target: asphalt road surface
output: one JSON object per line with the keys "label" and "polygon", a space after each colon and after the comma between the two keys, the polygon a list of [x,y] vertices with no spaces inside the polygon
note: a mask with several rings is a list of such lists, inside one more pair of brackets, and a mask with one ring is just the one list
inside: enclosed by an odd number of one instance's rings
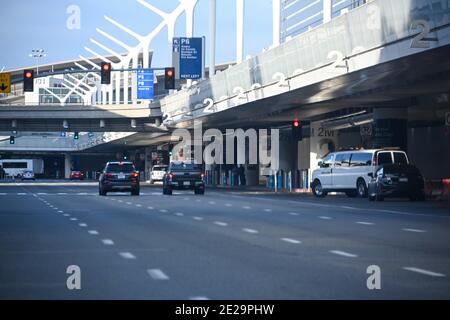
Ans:
{"label": "asphalt road surface", "polygon": [[[354,199],[338,196],[316,199],[310,196],[276,195],[254,192],[237,192],[207,189],[206,196],[196,195],[191,192],[174,192],[174,196],[163,196],[161,187],[141,188],[141,197],[132,197],[127,194],[114,194],[100,198],[95,184],[59,183],[0,184],[0,299],[283,299],[450,299],[450,204],[442,202],[413,203],[401,200],[390,200],[383,203],[372,203],[364,199]],[[68,266],[79,266],[81,290],[68,290],[67,281],[72,274],[67,272]],[[369,290],[367,280],[378,267],[380,277],[369,280],[373,285],[378,278],[382,288]]]}

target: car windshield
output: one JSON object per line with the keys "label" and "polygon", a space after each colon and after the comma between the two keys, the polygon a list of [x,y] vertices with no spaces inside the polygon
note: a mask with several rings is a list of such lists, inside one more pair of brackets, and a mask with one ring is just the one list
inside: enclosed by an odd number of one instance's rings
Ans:
{"label": "car windshield", "polygon": [[200,170],[199,166],[197,164],[191,163],[172,163],[171,166],[171,170]]}
{"label": "car windshield", "polygon": [[131,172],[135,171],[134,165],[130,164],[109,164],[106,171],[109,172]]}

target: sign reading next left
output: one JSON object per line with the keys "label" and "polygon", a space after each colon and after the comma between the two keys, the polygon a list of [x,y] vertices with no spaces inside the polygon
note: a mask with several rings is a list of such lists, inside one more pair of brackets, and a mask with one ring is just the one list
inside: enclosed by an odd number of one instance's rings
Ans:
{"label": "sign reading next left", "polygon": [[150,69],[143,69],[137,71],[137,99],[140,100],[153,100],[154,98],[154,70]]}
{"label": "sign reading next left", "polygon": [[0,94],[7,94],[11,93],[11,73],[0,73]]}

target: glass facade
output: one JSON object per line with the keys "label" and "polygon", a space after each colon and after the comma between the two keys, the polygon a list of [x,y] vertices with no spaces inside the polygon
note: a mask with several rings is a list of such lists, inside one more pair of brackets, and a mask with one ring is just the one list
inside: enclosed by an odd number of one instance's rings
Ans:
{"label": "glass facade", "polygon": [[[39,103],[42,104],[60,104],[60,102],[55,96],[51,94],[46,90],[41,88],[40,90],[39,88]],[[57,96],[62,97],[63,97],[69,93],[70,89],[62,87],[55,86],[47,89]],[[83,102],[82,97],[75,93],[72,93],[65,103],[70,104],[83,104]]]}

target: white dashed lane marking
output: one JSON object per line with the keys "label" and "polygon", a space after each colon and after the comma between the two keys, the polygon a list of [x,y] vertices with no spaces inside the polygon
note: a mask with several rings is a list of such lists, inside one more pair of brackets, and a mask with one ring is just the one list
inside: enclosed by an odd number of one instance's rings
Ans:
{"label": "white dashed lane marking", "polygon": [[408,232],[420,233],[424,233],[427,231],[425,230],[417,229],[405,228],[401,230]]}
{"label": "white dashed lane marking", "polygon": [[162,270],[158,269],[148,269],[147,271],[151,278],[155,280],[163,281],[165,280],[169,280],[169,278]]}
{"label": "white dashed lane marking", "polygon": [[168,211],[164,209],[158,210],[162,213],[167,213]]}
{"label": "white dashed lane marking", "polygon": [[127,259],[136,259],[136,255],[135,257],[132,253],[128,252],[120,252],[119,254],[122,258]]}
{"label": "white dashed lane marking", "polygon": [[342,251],[336,250],[331,250],[330,253],[331,253],[345,257],[352,258],[354,258],[359,257],[355,254],[354,254]]}
{"label": "white dashed lane marking", "polygon": [[375,224],[371,222],[359,221],[357,222],[356,223],[356,224],[365,225],[373,225]]}
{"label": "white dashed lane marking", "polygon": [[299,213],[294,212],[290,212],[287,214],[294,216],[299,216]]}
{"label": "white dashed lane marking", "polygon": [[317,218],[324,220],[332,220],[332,218],[327,216],[320,216]]}
{"label": "white dashed lane marking", "polygon": [[130,202],[126,202],[127,205],[132,205],[132,203]]}
{"label": "white dashed lane marking", "polygon": [[272,209],[264,209],[264,212],[272,212]]}
{"label": "white dashed lane marking", "polygon": [[97,235],[100,233],[98,231],[94,230],[89,230],[88,233],[92,235]]}
{"label": "white dashed lane marking", "polygon": [[104,245],[106,245],[110,246],[114,245],[114,244],[113,240],[109,239],[103,239],[101,240]]}
{"label": "white dashed lane marking", "polygon": [[224,205],[227,207],[232,207],[232,204],[228,203]]}
{"label": "white dashed lane marking", "polygon": [[198,221],[202,221],[205,219],[201,217],[193,217],[194,220]]}
{"label": "white dashed lane marking", "polygon": [[207,202],[211,205],[215,205],[217,203],[213,201],[211,201]]}
{"label": "white dashed lane marking", "polygon": [[289,238],[281,238],[280,240],[288,243],[295,244],[299,244],[302,242],[300,241],[295,239]]}
{"label": "white dashed lane marking", "polygon": [[63,214],[63,216],[68,217],[70,217],[70,214]]}
{"label": "white dashed lane marking", "polygon": [[252,234],[256,234],[260,233],[256,230],[247,228],[242,229],[244,232]]}
{"label": "white dashed lane marking", "polygon": [[140,204],[136,204],[136,207],[142,207],[142,205]]}
{"label": "white dashed lane marking", "polygon": [[444,274],[438,273],[431,271],[414,267],[405,267],[402,269],[409,271],[418,273],[429,276],[434,277],[446,277],[446,275]]}
{"label": "white dashed lane marking", "polygon": [[175,215],[180,217],[184,216],[184,213],[178,212],[176,213],[175,214]]}
{"label": "white dashed lane marking", "polygon": [[147,209],[152,210],[154,210],[154,207],[149,206],[148,208],[147,206]]}
{"label": "white dashed lane marking", "polygon": [[219,226],[225,227],[228,226],[228,223],[219,221],[216,221],[213,223]]}
{"label": "white dashed lane marking", "polygon": [[72,218],[69,220],[74,221],[78,221],[78,219],[76,218]]}
{"label": "white dashed lane marking", "polygon": [[243,206],[242,208],[246,210],[250,210],[252,208],[249,206]]}
{"label": "white dashed lane marking", "polygon": [[87,227],[87,224],[85,223],[79,223],[79,226],[82,227]]}

